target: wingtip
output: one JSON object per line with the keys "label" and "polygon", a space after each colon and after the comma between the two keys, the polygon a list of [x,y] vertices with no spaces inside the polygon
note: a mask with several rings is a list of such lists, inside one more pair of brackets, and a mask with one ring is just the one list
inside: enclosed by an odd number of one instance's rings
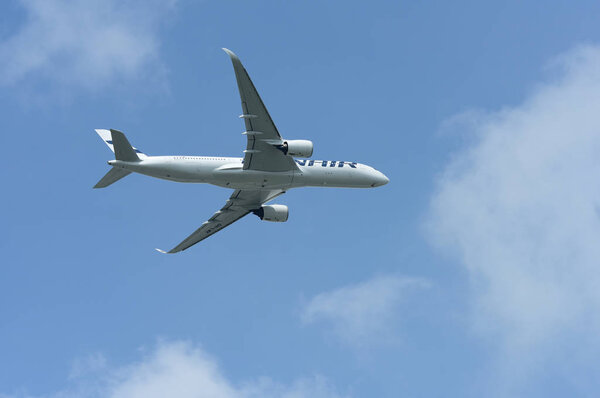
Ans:
{"label": "wingtip", "polygon": [[169,253],[161,249],[157,248],[154,249],[160,253],[164,254],[168,254]]}
{"label": "wingtip", "polygon": [[232,60],[234,59],[239,60],[239,59],[236,54],[232,51],[226,48],[222,48],[223,51],[227,53]]}

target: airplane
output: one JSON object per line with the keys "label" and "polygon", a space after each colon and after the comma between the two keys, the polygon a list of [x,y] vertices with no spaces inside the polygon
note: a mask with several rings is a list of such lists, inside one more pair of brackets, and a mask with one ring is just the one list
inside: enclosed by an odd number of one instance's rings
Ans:
{"label": "airplane", "polygon": [[160,253],[176,253],[187,249],[221,230],[250,213],[257,215],[262,221],[283,222],[288,221],[289,207],[279,204],[266,204],[290,189],[309,186],[320,187],[340,187],[363,188],[378,187],[386,184],[390,181],[383,173],[367,165],[355,162],[318,160],[309,159],[313,153],[313,143],[308,140],[287,140],[282,137],[275,125],[240,59],[230,50],[223,48],[232,61],[241,100],[242,113],[239,117],[244,120],[247,143],[243,158],[237,157],[202,156],[149,156],[131,145],[123,133],[117,130],[95,129],[97,133],[114,153],[115,159],[107,162],[112,168],[93,188],[105,188],[133,172],[170,181],[192,183],[206,183],[234,190],[225,205],[188,237],[168,252],[157,248]]}

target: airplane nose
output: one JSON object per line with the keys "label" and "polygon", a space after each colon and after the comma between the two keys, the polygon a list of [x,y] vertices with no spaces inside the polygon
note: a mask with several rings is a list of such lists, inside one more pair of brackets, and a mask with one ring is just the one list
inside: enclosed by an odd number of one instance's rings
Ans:
{"label": "airplane nose", "polygon": [[382,173],[378,171],[377,170],[375,178],[375,182],[371,185],[374,187],[377,187],[382,186],[388,183],[389,181],[389,179]]}

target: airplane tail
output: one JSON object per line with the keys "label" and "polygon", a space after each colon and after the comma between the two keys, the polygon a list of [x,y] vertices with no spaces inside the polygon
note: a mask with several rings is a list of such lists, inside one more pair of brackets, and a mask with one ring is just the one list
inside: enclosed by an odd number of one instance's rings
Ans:
{"label": "airplane tail", "polygon": [[[97,133],[112,151],[114,152],[116,160],[129,161],[135,162],[147,157],[147,155],[131,145],[123,133],[117,130],[112,129],[108,130],[102,129],[95,129]],[[132,172],[118,168],[112,168],[93,188],[103,188],[108,186],[128,175]]]}

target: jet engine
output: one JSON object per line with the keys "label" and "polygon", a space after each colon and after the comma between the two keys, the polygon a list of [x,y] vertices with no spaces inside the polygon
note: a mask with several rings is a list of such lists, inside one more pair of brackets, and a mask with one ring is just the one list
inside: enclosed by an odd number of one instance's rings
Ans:
{"label": "jet engine", "polygon": [[312,156],[313,152],[313,145],[312,141],[306,140],[289,140],[282,143],[284,144],[278,147],[283,151],[284,154],[295,157],[308,158]]}
{"label": "jet engine", "polygon": [[275,222],[284,222],[288,220],[289,211],[287,206],[283,205],[273,204],[275,205],[264,205],[257,209],[252,212],[258,216],[261,220]]}

